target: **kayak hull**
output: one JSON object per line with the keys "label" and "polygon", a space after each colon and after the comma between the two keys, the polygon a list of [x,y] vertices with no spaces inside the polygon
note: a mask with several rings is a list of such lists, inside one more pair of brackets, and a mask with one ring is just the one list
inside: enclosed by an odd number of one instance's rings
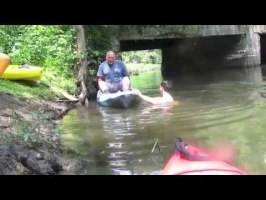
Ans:
{"label": "kayak hull", "polygon": [[128,91],[115,93],[103,93],[99,90],[97,94],[97,100],[98,104],[104,107],[121,108],[127,109],[128,108],[137,107],[141,102],[141,98],[132,91]]}
{"label": "kayak hull", "polygon": [[193,146],[189,145],[188,144],[186,148],[192,153],[190,155],[181,153],[180,149],[175,151],[174,153],[168,161],[161,172],[161,175],[246,175],[246,173],[236,167],[225,161],[219,160],[209,155],[204,151]]}
{"label": "kayak hull", "polygon": [[42,72],[43,72],[43,68],[35,66],[29,66],[13,65],[9,65],[1,77],[2,79],[15,80],[27,80],[36,81],[41,80]]}

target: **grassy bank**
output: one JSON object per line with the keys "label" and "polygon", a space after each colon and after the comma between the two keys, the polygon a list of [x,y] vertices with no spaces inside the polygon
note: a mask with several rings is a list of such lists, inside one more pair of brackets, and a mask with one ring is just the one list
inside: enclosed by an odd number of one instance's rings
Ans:
{"label": "grassy bank", "polygon": [[6,80],[0,80],[0,92],[12,94],[16,96],[28,98],[37,99],[52,100],[56,99],[56,98],[58,94],[57,94],[54,92],[47,86],[41,83],[23,82],[17,82]]}
{"label": "grassy bank", "polygon": [[31,81],[12,81],[8,80],[0,79],[0,92],[12,94],[19,97],[23,97],[33,99],[52,100],[52,101],[62,97],[60,91],[65,91],[70,94],[74,94],[76,88],[75,87],[75,80],[70,78],[66,78],[57,76],[53,73],[47,70],[45,70],[42,76],[41,81],[37,82]]}

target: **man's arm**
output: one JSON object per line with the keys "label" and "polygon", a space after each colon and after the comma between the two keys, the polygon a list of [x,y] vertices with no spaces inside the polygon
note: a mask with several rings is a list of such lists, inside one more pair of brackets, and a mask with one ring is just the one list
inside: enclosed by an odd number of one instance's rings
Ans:
{"label": "man's arm", "polygon": [[98,85],[100,81],[105,81],[103,73],[103,65],[101,64],[98,69],[97,73],[97,77]]}
{"label": "man's arm", "polygon": [[122,67],[122,73],[123,77],[128,76],[129,77],[128,71],[126,66],[124,62],[123,61],[119,61]]}
{"label": "man's arm", "polygon": [[100,89],[102,92],[106,92],[108,89],[107,85],[106,84],[104,79],[103,72],[102,67],[103,69],[102,65],[100,65],[98,70],[97,73],[97,79],[98,85]]}

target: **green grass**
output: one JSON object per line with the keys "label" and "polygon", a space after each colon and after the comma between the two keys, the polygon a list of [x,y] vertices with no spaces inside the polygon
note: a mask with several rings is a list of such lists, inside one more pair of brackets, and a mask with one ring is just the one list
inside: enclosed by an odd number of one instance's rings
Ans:
{"label": "green grass", "polygon": [[8,93],[12,94],[16,96],[28,98],[39,99],[51,100],[56,99],[57,95],[49,87],[44,84],[40,83],[28,82],[18,82],[6,80],[0,80],[0,92]]}

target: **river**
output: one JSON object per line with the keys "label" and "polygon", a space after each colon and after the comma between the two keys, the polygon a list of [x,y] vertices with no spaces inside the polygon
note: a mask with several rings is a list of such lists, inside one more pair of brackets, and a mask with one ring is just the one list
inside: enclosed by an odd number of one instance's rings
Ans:
{"label": "river", "polygon": [[[84,165],[78,174],[99,175],[121,175],[125,174],[142,175],[157,175],[174,151],[174,141],[176,137],[181,137],[188,141],[197,142],[202,146],[210,149],[219,144],[231,144],[234,151],[234,161],[235,165],[244,169],[250,174],[266,174],[266,165],[265,161],[266,155],[266,84],[263,66],[244,69],[223,70],[201,74],[187,75],[180,78],[172,79],[173,84],[172,95],[179,102],[179,106],[167,106],[161,107],[148,105],[144,103],[138,108],[125,110],[99,107],[95,102],[90,104],[89,108],[81,107],[71,111],[63,120],[63,137],[65,145],[79,153],[75,158],[83,159]],[[162,80],[159,72],[152,72],[132,77],[132,86],[139,89],[144,94],[151,96],[159,95],[159,85]],[[154,143],[158,140],[160,148],[153,149]]]}

